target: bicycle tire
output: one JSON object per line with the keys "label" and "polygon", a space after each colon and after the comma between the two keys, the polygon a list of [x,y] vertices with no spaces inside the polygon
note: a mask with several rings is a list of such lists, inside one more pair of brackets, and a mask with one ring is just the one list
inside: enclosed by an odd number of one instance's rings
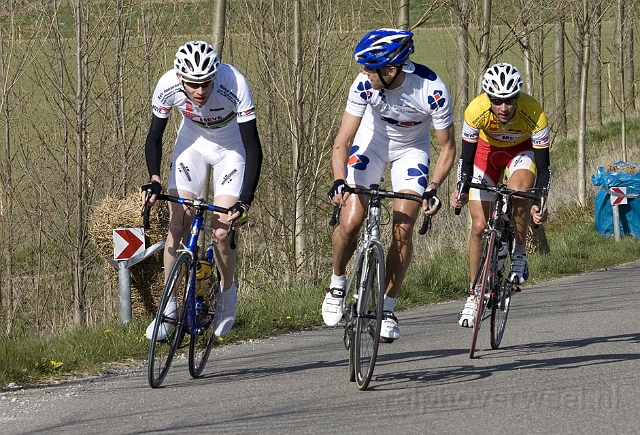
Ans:
{"label": "bicycle tire", "polygon": [[497,239],[496,235],[493,231],[486,240],[481,258],[482,260],[473,284],[474,290],[480,283],[480,292],[478,296],[478,303],[475,316],[469,354],[469,358],[473,359],[475,352],[477,340],[483,319],[484,314],[484,310],[487,304],[487,299],[484,295],[490,295],[494,285],[495,270],[497,261],[496,254],[495,243]]}
{"label": "bicycle tire", "polygon": [[[157,313],[148,358],[148,380],[151,388],[159,388],[164,380],[169,369],[176,351],[185,336],[184,321],[186,315],[185,298],[189,280],[189,272],[191,268],[191,256],[187,253],[182,253],[175,261],[165,285]],[[176,296],[178,317],[172,322],[166,322],[167,318],[163,314],[172,294]],[[164,322],[171,325],[164,340],[156,340],[160,327]]]}
{"label": "bicycle tire", "polygon": [[368,251],[363,270],[362,286],[359,298],[359,310],[356,322],[356,327],[354,341],[356,384],[359,390],[365,390],[371,381],[375,366],[380,338],[381,325],[383,314],[383,301],[385,286],[384,257],[380,245],[371,245]]}
{"label": "bicycle tire", "polygon": [[210,283],[206,292],[200,305],[200,311],[196,313],[196,317],[197,331],[190,336],[189,355],[189,371],[191,376],[195,378],[200,377],[209,357],[212,348],[216,340],[213,326],[213,322],[215,311],[215,298],[219,285],[219,278],[214,283]]}
{"label": "bicycle tire", "polygon": [[345,319],[345,325],[344,342],[345,346],[348,351],[348,378],[349,382],[355,382],[356,378],[355,371],[355,362],[356,358],[354,341],[357,315],[356,310],[357,306],[358,288],[361,282],[362,276],[362,270],[364,263],[364,255],[358,255],[355,262],[345,295],[345,302],[347,302],[347,315]]}
{"label": "bicycle tire", "polygon": [[491,346],[494,350],[499,348],[506,326],[509,311],[512,292],[512,284],[505,279],[503,279],[500,287],[493,303],[491,315]]}
{"label": "bicycle tire", "polygon": [[354,339],[355,317],[355,302],[352,302],[349,306],[349,311],[351,314],[350,319],[345,323],[344,342],[345,346],[348,351],[348,378],[349,382],[355,382],[355,352]]}

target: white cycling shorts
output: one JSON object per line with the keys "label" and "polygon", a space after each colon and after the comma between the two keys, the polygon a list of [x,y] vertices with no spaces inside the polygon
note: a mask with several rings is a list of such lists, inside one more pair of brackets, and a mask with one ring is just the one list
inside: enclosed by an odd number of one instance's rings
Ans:
{"label": "white cycling shorts", "polygon": [[347,167],[347,176],[346,180],[349,185],[356,185],[368,188],[371,184],[381,184],[386,164],[390,162],[390,173],[393,191],[409,190],[414,192],[418,195],[422,195],[429,182],[429,176],[430,160],[428,151],[418,148],[408,148],[389,152],[388,147],[362,146],[354,145],[351,149]]}
{"label": "white cycling shorts", "polygon": [[238,144],[232,146],[226,145],[222,146],[201,136],[194,138],[187,134],[181,134],[184,130],[179,134],[172,154],[168,188],[189,191],[197,197],[201,195],[206,179],[207,165],[212,166],[213,192],[215,196],[224,195],[239,197],[242,189],[246,161],[244,148],[240,140]]}

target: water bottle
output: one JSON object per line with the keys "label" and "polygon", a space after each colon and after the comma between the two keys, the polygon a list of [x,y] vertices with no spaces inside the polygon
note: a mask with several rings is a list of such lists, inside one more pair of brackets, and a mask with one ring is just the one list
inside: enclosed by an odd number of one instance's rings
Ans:
{"label": "water bottle", "polygon": [[212,270],[212,265],[210,261],[206,259],[202,259],[198,261],[196,269],[196,298],[202,298],[206,295],[205,286],[206,281],[210,279]]}
{"label": "water bottle", "polygon": [[501,274],[503,273],[507,256],[508,254],[508,242],[505,240],[500,239],[502,240],[499,240],[500,246],[498,252],[497,261],[497,265],[498,273]]}

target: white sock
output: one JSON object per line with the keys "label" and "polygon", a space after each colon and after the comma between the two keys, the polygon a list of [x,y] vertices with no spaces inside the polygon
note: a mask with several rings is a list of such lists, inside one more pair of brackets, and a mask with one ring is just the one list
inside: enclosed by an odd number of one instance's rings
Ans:
{"label": "white sock", "polygon": [[346,286],[346,275],[338,276],[333,273],[332,273],[330,285],[330,288],[340,288],[344,289]]}
{"label": "white sock", "polygon": [[390,297],[385,294],[384,296],[383,303],[383,311],[385,311],[394,312],[394,308],[395,304],[397,298]]}

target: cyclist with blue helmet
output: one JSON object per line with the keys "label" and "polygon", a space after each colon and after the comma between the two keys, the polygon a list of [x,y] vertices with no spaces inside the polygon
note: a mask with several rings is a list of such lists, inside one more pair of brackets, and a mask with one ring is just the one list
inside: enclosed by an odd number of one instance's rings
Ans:
{"label": "cyclist with blue helmet", "polygon": [[[424,196],[422,207],[425,214],[434,215],[440,206],[436,193],[438,187],[448,176],[455,158],[455,145],[451,97],[445,85],[438,75],[426,66],[410,62],[410,55],[414,52],[413,33],[407,30],[393,29],[376,29],[365,35],[355,47],[354,59],[364,67],[350,87],[347,103],[340,128],[334,141],[332,160],[334,183],[328,195],[334,205],[342,204],[342,217],[333,234],[333,272],[322,307],[323,320],[330,326],[338,324],[342,318],[346,280],[346,267],[357,246],[357,237],[366,213],[367,199],[344,192],[344,185],[368,187],[379,182],[388,163],[393,190]],[[395,313],[395,302],[412,256],[412,233],[421,205],[413,201],[396,199],[393,204],[393,225],[392,240],[386,261],[386,292],[384,302],[384,317],[381,333],[382,341],[392,341],[401,337]],[[440,147],[440,154],[433,174],[430,168],[431,124]],[[436,204],[429,209],[429,201],[436,198]]]}

